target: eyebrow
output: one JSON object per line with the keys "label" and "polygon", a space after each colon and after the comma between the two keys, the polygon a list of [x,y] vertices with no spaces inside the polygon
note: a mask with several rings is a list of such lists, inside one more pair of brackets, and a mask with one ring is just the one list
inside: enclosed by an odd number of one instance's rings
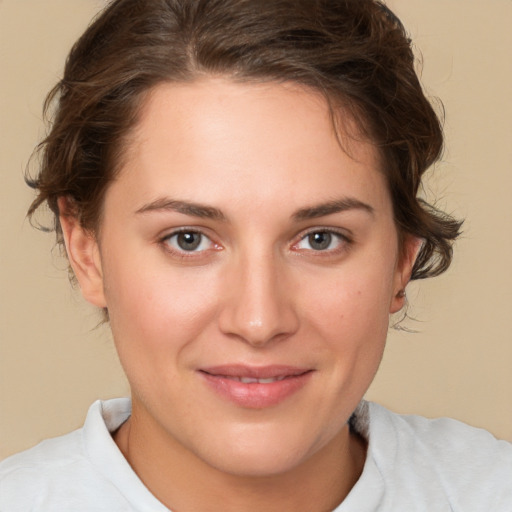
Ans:
{"label": "eyebrow", "polygon": [[[151,212],[160,212],[171,211],[180,213],[186,215],[225,222],[227,219],[223,212],[217,208],[209,206],[191,202],[166,198],[160,198],[143,206],[136,211],[136,214],[143,214]],[[313,219],[333,214],[350,210],[361,210],[373,215],[374,213],[374,208],[366,203],[354,198],[343,198],[300,209],[295,212],[292,216],[293,221],[301,221]]]}
{"label": "eyebrow", "polygon": [[333,214],[350,210],[361,210],[367,212],[373,216],[375,211],[373,207],[355,198],[342,198],[344,199],[335,200],[305,208],[300,209],[293,214],[292,218],[296,221],[300,221],[313,219]]}
{"label": "eyebrow", "polygon": [[210,219],[220,221],[225,221],[227,220],[224,214],[217,208],[186,201],[175,200],[167,198],[160,198],[139,208],[136,212],[136,214],[143,214],[151,212],[159,212],[172,211],[195,217]]}

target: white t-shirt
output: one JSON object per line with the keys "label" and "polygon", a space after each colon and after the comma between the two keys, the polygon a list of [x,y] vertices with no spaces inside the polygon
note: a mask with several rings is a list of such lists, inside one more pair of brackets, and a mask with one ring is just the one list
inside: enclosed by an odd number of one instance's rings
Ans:
{"label": "white t-shirt", "polygon": [[[351,421],[352,426],[369,440],[367,458],[362,475],[348,496],[334,512],[445,512],[512,512],[512,444],[496,440],[491,434],[450,419],[429,420],[421,417],[397,415],[374,403],[362,402]],[[150,512],[170,512],[148,490],[133,471],[117,447],[110,434],[126,420],[130,413],[130,401],[126,398],[93,403],[83,428],[61,437],[45,441],[30,450],[11,457],[0,463],[0,512],[116,512],[127,511]]]}

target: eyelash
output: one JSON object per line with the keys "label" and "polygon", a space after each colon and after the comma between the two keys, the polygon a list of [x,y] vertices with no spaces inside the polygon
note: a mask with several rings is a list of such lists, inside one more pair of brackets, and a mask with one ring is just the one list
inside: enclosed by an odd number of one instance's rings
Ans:
{"label": "eyelash", "polygon": [[330,248],[322,249],[316,249],[311,248],[307,249],[302,249],[309,253],[315,253],[319,256],[332,256],[347,251],[353,245],[354,241],[347,233],[331,228],[316,227],[300,235],[298,242],[294,243],[292,247],[297,249],[300,251],[302,250],[298,247],[302,242],[307,241],[310,236],[320,234],[330,236],[330,242],[332,242],[332,238],[337,238],[337,247],[329,249]]}
{"label": "eyelash", "polygon": [[[193,258],[202,255],[207,251],[212,250],[218,250],[221,248],[211,240],[212,239],[200,230],[191,228],[184,227],[174,231],[166,235],[159,240],[159,243],[163,246],[166,251],[183,258]],[[198,245],[199,248],[205,241],[208,241],[210,247],[200,250],[188,250],[178,247],[174,247],[169,243],[173,238],[181,236],[179,235],[198,235],[201,237]]]}
{"label": "eyelash", "polygon": [[[353,239],[345,233],[332,228],[322,228],[316,227],[304,233],[301,233],[298,241],[292,244],[292,249],[302,252],[315,253],[319,256],[324,256],[335,255],[347,251],[353,243]],[[195,258],[203,256],[207,252],[213,250],[221,250],[221,246],[212,241],[211,238],[199,229],[183,227],[164,236],[159,241],[166,251],[178,256],[183,259],[188,258]],[[310,248],[305,249],[298,246],[313,235],[319,235],[317,234],[328,235],[329,239],[329,246],[333,243],[332,238],[338,239],[336,243],[337,247],[333,248],[318,249]],[[197,246],[190,250],[183,249],[183,247],[172,246],[170,241],[180,235],[197,235],[201,237]],[[197,250],[205,241],[208,241],[209,247],[203,249]]]}

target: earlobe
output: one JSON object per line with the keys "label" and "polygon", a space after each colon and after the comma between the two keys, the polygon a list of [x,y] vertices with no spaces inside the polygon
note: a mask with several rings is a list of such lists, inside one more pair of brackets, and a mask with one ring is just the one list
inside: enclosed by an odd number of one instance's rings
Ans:
{"label": "earlobe", "polygon": [[410,235],[406,235],[401,252],[401,256],[396,268],[393,295],[390,307],[390,313],[395,313],[401,310],[404,306],[406,302],[406,294],[405,289],[410,279],[414,265],[423,243],[422,239]]}
{"label": "earlobe", "polygon": [[69,261],[80,287],[82,294],[87,301],[96,306],[102,308],[106,308],[106,303],[104,294],[103,277],[99,247],[96,238],[93,233],[83,228],[75,214],[73,212],[68,198],[64,197],[58,198],[59,214],[59,218],[62,230],[67,254]]}

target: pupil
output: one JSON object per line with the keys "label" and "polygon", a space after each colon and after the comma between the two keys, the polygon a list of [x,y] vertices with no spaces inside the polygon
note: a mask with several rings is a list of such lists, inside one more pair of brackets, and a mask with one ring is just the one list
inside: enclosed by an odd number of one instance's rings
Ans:
{"label": "pupil", "polygon": [[330,233],[322,232],[316,232],[318,233],[313,233],[308,236],[311,247],[316,250],[323,250],[327,249],[330,245],[332,240],[332,236]]}
{"label": "pupil", "polygon": [[180,233],[177,238],[177,242],[180,248],[187,251],[195,250],[200,245],[201,239],[201,235],[197,233]]}

